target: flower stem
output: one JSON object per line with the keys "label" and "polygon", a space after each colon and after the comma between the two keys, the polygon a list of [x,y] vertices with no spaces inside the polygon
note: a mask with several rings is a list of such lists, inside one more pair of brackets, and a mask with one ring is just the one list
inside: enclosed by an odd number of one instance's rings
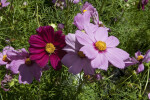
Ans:
{"label": "flower stem", "polygon": [[148,74],[147,72],[148,76],[147,74],[147,79],[144,90],[143,91],[142,95],[143,95],[147,87],[149,79],[149,64],[148,67]]}
{"label": "flower stem", "polygon": [[36,20],[37,18],[38,27],[40,27],[39,19],[38,15],[39,17],[38,12],[38,6],[36,2],[36,7],[37,5],[36,10]]}

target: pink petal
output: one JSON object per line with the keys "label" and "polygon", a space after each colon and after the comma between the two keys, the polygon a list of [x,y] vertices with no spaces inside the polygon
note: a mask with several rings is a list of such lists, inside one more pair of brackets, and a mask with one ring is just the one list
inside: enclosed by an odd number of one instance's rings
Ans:
{"label": "pink petal", "polygon": [[63,50],[69,53],[70,52],[76,52],[73,48],[67,45],[67,46],[64,47]]}
{"label": "pink petal", "polygon": [[140,50],[139,52],[138,50],[135,54],[135,57],[138,58],[138,56],[142,55],[141,54]]}
{"label": "pink petal", "polygon": [[124,58],[120,56],[123,56],[119,54],[114,50],[111,49],[113,48],[107,48],[107,51],[104,53],[110,63],[114,65],[116,67],[121,69],[125,68],[125,63],[124,63],[122,58]]}
{"label": "pink petal", "polygon": [[108,32],[105,28],[101,27],[99,27],[95,32],[94,34],[95,36],[96,41],[106,41],[106,40],[108,37]]}
{"label": "pink petal", "polygon": [[67,36],[66,34],[65,40],[66,44],[74,49],[75,49],[75,40],[76,42],[75,34],[70,34],[70,32]]}
{"label": "pink petal", "polygon": [[115,37],[113,36],[109,36],[106,41],[107,48],[108,47],[115,47],[119,44],[119,40]]}
{"label": "pink petal", "polygon": [[18,70],[21,65],[25,63],[25,61],[23,60],[14,60],[10,63],[9,68],[14,74],[18,74],[19,72],[19,70]]}
{"label": "pink petal", "polygon": [[80,73],[84,66],[86,62],[84,61],[86,60],[78,59],[72,64],[73,65],[69,68],[69,72],[75,74],[73,75]]}
{"label": "pink petal", "polygon": [[40,59],[36,60],[36,62],[39,66],[43,68],[43,67],[47,65],[49,59],[49,55],[47,54],[46,54]]}
{"label": "pink petal", "polygon": [[65,66],[70,67],[72,64],[73,66],[73,63],[77,61],[79,59],[80,59],[78,55],[75,53],[69,53],[67,54],[63,57],[61,61]]}
{"label": "pink petal", "polygon": [[148,50],[145,55],[143,61],[144,62],[149,63],[150,61],[150,50]]}
{"label": "pink petal", "polygon": [[125,60],[129,58],[129,54],[125,51],[121,49],[117,48],[107,48],[108,51],[111,52],[115,55],[119,57],[123,60]]}
{"label": "pink petal", "polygon": [[33,80],[33,74],[31,72],[29,67],[33,67],[31,66],[27,66],[24,64],[20,66],[19,71],[20,72],[19,77],[19,83],[27,84],[31,84]]}
{"label": "pink petal", "polygon": [[79,50],[84,52],[83,53],[86,55],[87,58],[92,59],[96,58],[96,57],[98,53],[98,52],[93,46],[87,45],[88,46],[84,46]]}
{"label": "pink petal", "polygon": [[93,44],[93,42],[91,38],[86,34],[78,30],[77,30],[75,34],[77,39],[79,42],[80,43],[83,45],[86,45],[91,44],[89,45]]}
{"label": "pink petal", "polygon": [[8,2],[6,3],[5,3],[1,6],[4,7],[5,7],[9,5],[11,3]]}
{"label": "pink petal", "polygon": [[104,54],[100,53],[102,54],[98,54],[96,58],[91,61],[91,64],[93,68],[99,68],[97,69],[107,70],[108,68],[108,61]]}
{"label": "pink petal", "polygon": [[139,73],[143,71],[144,69],[144,64],[140,63],[142,64],[139,64],[137,71],[137,73]]}

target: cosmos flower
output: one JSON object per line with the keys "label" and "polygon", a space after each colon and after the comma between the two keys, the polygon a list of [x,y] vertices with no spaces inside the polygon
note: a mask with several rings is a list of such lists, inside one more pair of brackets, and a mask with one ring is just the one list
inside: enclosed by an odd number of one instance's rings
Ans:
{"label": "cosmos flower", "polygon": [[99,16],[97,11],[96,8],[93,7],[92,4],[91,4],[87,2],[83,5],[83,6],[81,10],[82,13],[89,12],[95,24],[98,25],[99,23]]}
{"label": "cosmos flower", "polygon": [[2,65],[6,65],[7,70],[10,63],[11,60],[7,57],[6,53],[10,50],[14,50],[14,48],[10,46],[6,46],[3,50],[2,54],[1,52],[0,55],[0,67]]}
{"label": "cosmos flower", "polygon": [[149,0],[142,0],[141,3],[143,11],[145,8],[145,4],[146,6]]}
{"label": "cosmos flower", "polygon": [[54,31],[53,27],[49,26],[42,26],[37,29],[37,31],[38,35],[32,35],[29,40],[30,47],[29,48],[30,55],[30,59],[35,61],[40,67],[45,67],[43,66],[47,65],[47,64],[50,59],[50,62],[53,68],[56,70],[60,69],[62,66],[61,62],[60,62],[62,58],[65,54],[66,52],[61,49],[66,46],[65,39],[65,35],[62,34],[62,31],[60,31],[54,32]]}
{"label": "cosmos flower", "polygon": [[[12,74],[8,75],[9,74],[5,74],[5,76],[3,80],[1,82],[1,88],[5,91],[9,91],[10,89],[8,87],[8,83],[13,79]],[[7,88],[6,89],[6,87],[7,87]]]}
{"label": "cosmos flower", "polygon": [[0,9],[2,9],[2,8],[7,6],[11,3],[5,1],[8,1],[6,0],[1,0],[0,3]]}
{"label": "cosmos flower", "polygon": [[145,55],[142,55],[140,51],[137,51],[135,54],[135,58],[133,57],[126,60],[125,63],[126,67],[129,66],[136,64],[138,64],[138,68],[136,72],[139,73],[143,71],[144,70],[144,66],[143,62],[147,62],[146,63],[150,62],[150,50],[148,50]]}
{"label": "cosmos flower", "polygon": [[57,28],[58,26],[58,30],[63,30],[64,28],[64,24],[60,23],[61,24],[58,24]]}
{"label": "cosmos flower", "polygon": [[8,58],[11,59],[12,62],[10,63],[9,68],[13,73],[14,74],[18,74],[19,72],[19,83],[28,84],[32,83],[33,79],[34,78],[39,81],[40,81],[40,78],[42,74],[42,68],[40,68],[40,66],[33,61],[31,61],[29,57],[29,53],[23,48],[23,49],[16,51],[17,50],[12,50],[7,52]]}
{"label": "cosmos flower", "polygon": [[115,47],[119,44],[119,40],[115,37],[113,36],[109,36],[108,38],[108,33],[106,29],[102,27],[99,27],[93,34],[91,30],[93,30],[92,28],[86,29],[89,31],[85,31],[89,33],[85,34],[82,32],[78,30],[77,30],[75,34],[77,39],[79,42],[79,43],[83,45],[83,47],[79,50],[82,51],[85,55],[86,57],[92,60],[91,63],[91,64],[93,68],[97,68],[105,70],[109,69],[108,68],[108,64],[109,62],[116,67],[121,69],[125,68],[125,66],[124,59],[125,61],[128,57],[129,59],[129,54],[125,51],[124,51],[120,49]]}
{"label": "cosmos flower", "polygon": [[65,39],[66,41],[67,46],[63,49],[66,51],[67,51],[67,53],[62,59],[62,63],[69,68],[69,72],[75,74],[77,74],[81,72],[83,68],[84,73],[88,75],[90,74],[90,75],[94,74],[94,70],[91,66],[90,62],[91,62],[84,54],[81,50],[80,52],[80,48],[82,47],[81,43],[80,45],[76,39],[75,34],[68,34]]}

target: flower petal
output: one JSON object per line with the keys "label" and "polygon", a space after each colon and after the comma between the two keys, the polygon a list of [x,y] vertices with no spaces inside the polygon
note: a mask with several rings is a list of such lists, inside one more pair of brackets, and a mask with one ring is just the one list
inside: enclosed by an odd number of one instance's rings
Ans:
{"label": "flower petal", "polygon": [[150,63],[150,50],[148,50],[145,55],[143,61],[144,62],[148,63],[149,61]]}
{"label": "flower petal", "polygon": [[9,68],[14,74],[18,74],[19,72],[19,70],[18,70],[21,65],[25,64],[25,61],[23,60],[14,60],[10,63]]}
{"label": "flower petal", "polygon": [[99,27],[95,32],[94,34],[95,36],[96,41],[106,41],[106,40],[108,37],[108,32],[105,28],[101,27]]}
{"label": "flower petal", "polygon": [[76,59],[80,59],[77,55],[76,53],[69,53],[67,54],[63,57],[61,61],[65,66],[70,67],[72,65],[74,65],[72,64],[78,60]]}
{"label": "flower petal", "polygon": [[115,37],[113,36],[109,36],[106,41],[107,48],[108,47],[115,47],[119,44],[119,40]]}
{"label": "flower petal", "polygon": [[143,71],[144,69],[144,64],[142,63],[140,64],[139,65],[137,71],[137,73],[139,73]]}
{"label": "flower petal", "polygon": [[36,60],[41,59],[45,54],[46,56],[46,52],[40,52],[42,53],[34,54],[30,54],[30,59],[32,60]]}
{"label": "flower petal", "polygon": [[78,30],[77,30],[75,34],[76,37],[80,44],[81,43],[83,45],[93,44],[93,42],[91,38],[86,34]]}
{"label": "flower petal", "polygon": [[98,53],[98,52],[93,46],[87,45],[88,46],[84,46],[79,50],[81,51],[85,54],[87,58],[92,59],[96,58],[96,57]]}
{"label": "flower petal", "polygon": [[[20,66],[19,71],[20,72],[19,77],[19,83],[27,84],[31,84],[33,80],[33,74],[31,72],[29,67],[24,64]],[[31,65],[31,67],[32,67],[32,66]]]}
{"label": "flower petal", "polygon": [[142,55],[141,54],[140,50],[139,52],[138,50],[135,54],[135,57],[138,58],[138,56]]}
{"label": "flower petal", "polygon": [[91,62],[89,59],[86,59],[86,62],[84,67],[83,68],[85,74],[88,75],[93,75],[95,72],[93,67],[92,69]]}
{"label": "flower petal", "polygon": [[107,70],[108,68],[108,61],[104,54],[100,53],[102,54],[98,54],[96,58],[91,61],[91,64],[93,68],[99,68],[97,69]]}
{"label": "flower petal", "polygon": [[69,72],[75,74],[73,75],[80,73],[86,62],[85,61],[81,59],[77,59],[72,65],[69,69]]}
{"label": "flower petal", "polygon": [[120,57],[125,55],[120,55],[120,53],[116,53],[116,51],[111,48],[107,48],[107,51],[104,53],[110,63],[114,65],[116,67],[121,69],[125,68],[125,63],[124,63],[122,58],[124,57]]}
{"label": "flower petal", "polygon": [[46,63],[47,64],[49,59],[49,55],[47,54],[46,54],[40,59],[36,60],[36,62],[39,66],[43,68],[45,65],[46,67]]}
{"label": "flower petal", "polygon": [[38,53],[37,54],[45,51],[45,48],[41,48],[29,47],[29,52],[33,54],[36,53],[34,54]]}
{"label": "flower petal", "polygon": [[57,68],[58,66],[59,61],[60,63],[60,57],[59,59],[58,55],[53,54],[51,55],[50,56],[50,61],[52,66],[55,70],[59,69]]}

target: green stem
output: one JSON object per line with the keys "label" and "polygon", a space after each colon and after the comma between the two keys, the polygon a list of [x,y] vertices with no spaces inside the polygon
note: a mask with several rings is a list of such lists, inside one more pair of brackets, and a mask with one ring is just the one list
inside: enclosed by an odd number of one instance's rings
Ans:
{"label": "green stem", "polygon": [[38,6],[36,2],[37,9],[36,10],[36,17],[38,25],[39,28],[40,26],[39,19],[38,15],[39,17],[38,12]]}
{"label": "green stem", "polygon": [[148,72],[147,79],[144,90],[143,91],[142,95],[143,95],[147,87],[149,79],[149,64],[148,66]]}

